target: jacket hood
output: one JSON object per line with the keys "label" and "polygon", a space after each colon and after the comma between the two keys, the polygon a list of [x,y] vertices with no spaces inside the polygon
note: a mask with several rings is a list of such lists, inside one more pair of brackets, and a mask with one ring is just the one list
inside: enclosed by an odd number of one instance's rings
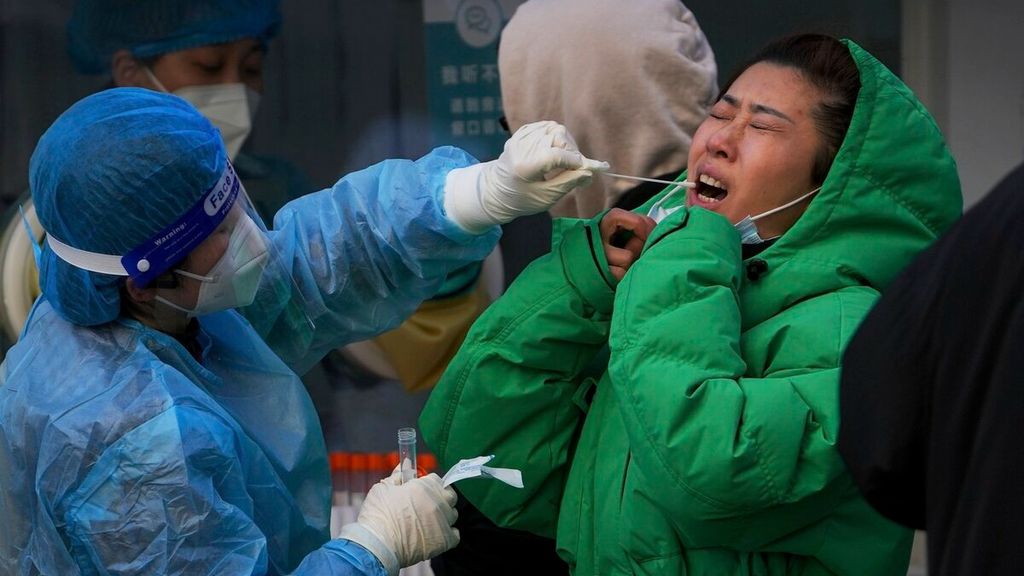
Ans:
{"label": "jacket hood", "polygon": [[745,330],[800,300],[851,285],[867,285],[881,291],[909,261],[951,225],[962,213],[962,198],[956,165],[933,118],[908,88],[880,62],[852,41],[844,40],[860,71],[861,88],[847,135],[822,186],[796,224],[769,248],[752,259],[763,260],[767,266],[761,278],[745,282],[741,295]]}
{"label": "jacket hood", "polygon": [[[653,178],[685,168],[693,133],[706,116],[717,92],[717,68],[713,51],[691,10],[678,0],[534,0],[521,4],[502,32],[498,61],[503,106],[511,130],[537,120],[553,120],[566,125],[585,156],[609,162],[616,172]],[[636,182],[596,176],[590,184],[565,196],[550,210],[553,215],[589,218],[611,206]]]}

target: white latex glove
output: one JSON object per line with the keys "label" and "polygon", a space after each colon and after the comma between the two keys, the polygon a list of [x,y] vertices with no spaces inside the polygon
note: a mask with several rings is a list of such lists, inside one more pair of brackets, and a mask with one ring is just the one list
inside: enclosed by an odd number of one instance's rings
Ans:
{"label": "white latex glove", "polygon": [[506,142],[503,152],[498,159],[451,171],[446,178],[444,205],[448,217],[468,232],[479,233],[494,225],[504,224],[518,217],[545,211],[571,190],[589,184],[594,170],[608,170],[609,164],[585,158],[579,151],[575,142],[564,126],[552,121],[543,121],[524,125]]}
{"label": "white latex glove", "polygon": [[454,508],[458,496],[452,488],[442,486],[441,480],[435,473],[399,484],[400,468],[396,468],[390,477],[383,479],[372,487],[365,498],[356,522],[343,527],[340,536],[364,547],[377,557],[391,576],[397,575],[399,568],[409,566],[437,555],[458,545],[459,533],[452,525],[458,516]]}

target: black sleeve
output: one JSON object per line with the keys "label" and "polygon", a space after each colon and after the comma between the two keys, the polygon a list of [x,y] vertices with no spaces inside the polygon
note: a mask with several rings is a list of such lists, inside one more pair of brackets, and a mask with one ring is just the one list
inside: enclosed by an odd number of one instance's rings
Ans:
{"label": "black sleeve", "polygon": [[935,297],[927,288],[910,280],[911,276],[905,274],[892,287],[864,321],[852,339],[844,355],[840,388],[840,427],[838,447],[856,482],[869,502],[885,516],[907,526],[924,529],[925,504],[923,491],[928,422],[927,398],[931,379],[929,374],[917,373],[916,368],[927,369],[926,359],[932,346],[928,336],[933,331],[924,300]]}
{"label": "black sleeve", "polygon": [[552,576],[569,575],[568,567],[557,555],[554,540],[521,531],[499,527],[489,520],[465,498],[460,495],[456,507],[458,517],[454,525],[459,529],[461,538],[459,545],[431,560],[431,569],[436,576],[467,576],[485,574],[492,576],[516,576],[524,574],[540,574]]}
{"label": "black sleeve", "polygon": [[[991,497],[995,509],[1005,510],[1008,503],[996,504],[1000,496],[982,487],[980,496],[973,483],[995,486],[1001,478],[1018,478],[1024,467],[1016,437],[995,432],[1024,417],[1024,388],[1016,375],[1024,352],[1024,324],[1024,166],[1017,168],[932,247],[925,251],[894,281],[861,326],[845,352],[840,394],[841,420],[838,447],[853,476],[869,502],[888,517],[909,526],[929,529],[929,541],[957,521],[965,498],[972,498],[969,505],[981,510],[979,501]],[[985,458],[989,453],[1002,455],[997,458]]]}

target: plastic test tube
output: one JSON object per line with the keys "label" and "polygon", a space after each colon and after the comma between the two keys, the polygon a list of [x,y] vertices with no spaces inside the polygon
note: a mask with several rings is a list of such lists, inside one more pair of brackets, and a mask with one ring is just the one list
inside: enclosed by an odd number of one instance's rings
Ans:
{"label": "plastic test tube", "polygon": [[349,491],[350,493],[349,479],[351,464],[351,455],[346,452],[331,452],[329,455],[329,462],[332,475],[333,495],[332,501],[334,506],[348,506],[350,501]]}
{"label": "plastic test tube", "polygon": [[367,492],[370,486],[367,476],[368,468],[368,456],[364,453],[352,453],[350,460],[350,472],[351,472],[349,484],[350,496],[350,504],[354,507],[357,513],[364,500]]}
{"label": "plastic test tube", "polygon": [[417,475],[416,450],[416,432],[415,428],[409,427],[398,429],[398,441],[400,469],[400,481],[403,483],[415,479]]}

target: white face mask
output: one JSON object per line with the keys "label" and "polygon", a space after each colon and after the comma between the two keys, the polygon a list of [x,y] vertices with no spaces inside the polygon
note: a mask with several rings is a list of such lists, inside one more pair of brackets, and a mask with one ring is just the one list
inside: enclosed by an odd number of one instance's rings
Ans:
{"label": "white face mask", "polygon": [[755,222],[758,220],[789,208],[803,201],[820,190],[821,186],[819,187],[781,206],[767,211],[755,216],[747,216],[734,225],[741,236],[741,240],[743,244],[760,244],[766,240],[760,237]]}
{"label": "white face mask", "polygon": [[247,306],[254,301],[262,274],[268,259],[267,247],[260,230],[252,219],[246,215],[240,219],[231,233],[226,251],[205,276],[181,270],[173,270],[174,273],[200,281],[201,283],[195,308],[190,310],[157,296],[157,300],[175,309],[185,312],[190,316],[200,316],[224,310]]}
{"label": "white face mask", "polygon": [[659,223],[670,215],[683,207],[682,205],[671,208],[664,208],[664,204],[677,192],[686,188],[685,181],[678,184],[653,205],[648,211],[648,217]]}
{"label": "white face mask", "polygon": [[161,91],[179,96],[190,103],[219,130],[229,157],[233,162],[252,129],[252,122],[259,104],[260,94],[250,88],[246,84],[237,83],[185,86],[170,93],[147,66],[145,70],[151,80]]}

